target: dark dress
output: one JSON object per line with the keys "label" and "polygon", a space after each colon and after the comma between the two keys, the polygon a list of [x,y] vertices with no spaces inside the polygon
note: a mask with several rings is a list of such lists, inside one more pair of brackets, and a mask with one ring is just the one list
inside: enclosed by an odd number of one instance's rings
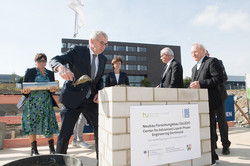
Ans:
{"label": "dark dress", "polygon": [[[22,123],[22,127],[23,135],[43,135],[47,138],[49,138],[54,134],[60,133],[59,132],[59,130],[55,114],[53,107],[52,100],[49,91],[45,90],[41,90],[37,91],[31,91],[27,99],[24,103],[23,108]],[[50,81],[48,75],[48,74],[45,70],[45,76],[43,76],[41,72],[37,69],[37,73],[35,78],[35,82],[48,82]]]}

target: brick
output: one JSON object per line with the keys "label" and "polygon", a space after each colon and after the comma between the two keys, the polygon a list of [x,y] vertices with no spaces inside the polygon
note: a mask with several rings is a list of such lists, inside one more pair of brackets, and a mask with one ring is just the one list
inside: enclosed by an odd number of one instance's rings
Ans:
{"label": "brick", "polygon": [[106,100],[107,96],[106,98],[107,93],[106,88],[103,89],[98,91],[98,97],[99,103],[103,102],[107,102],[107,98]]}
{"label": "brick", "polygon": [[192,166],[210,166],[212,162],[211,159],[211,153],[206,153],[202,154],[200,158],[194,159],[192,161]]}
{"label": "brick", "polygon": [[140,105],[140,102],[110,102],[109,105],[109,116],[112,117],[130,117],[130,106],[133,105]]}
{"label": "brick", "polygon": [[126,118],[106,118],[105,121],[106,119],[105,124],[105,129],[111,133],[114,134],[125,134],[127,130],[126,122]]}
{"label": "brick", "polygon": [[127,164],[130,166],[131,164],[131,150],[127,150]]}
{"label": "brick", "polygon": [[106,157],[108,163],[113,166],[123,166],[127,165],[127,152],[126,150],[118,151],[112,151],[111,149],[107,148],[105,153],[107,154]]}
{"label": "brick", "polygon": [[187,160],[179,162],[169,164],[169,166],[192,166],[191,160]]}
{"label": "brick", "polygon": [[107,94],[107,100],[110,101],[126,101],[126,88],[124,87],[110,87],[112,88],[108,89]]}
{"label": "brick", "polygon": [[113,150],[117,150],[130,149],[130,134],[121,134],[119,135],[110,135],[108,142],[108,147],[112,149]]}
{"label": "brick", "polygon": [[98,94],[100,97],[99,101],[103,101],[101,102],[107,101],[105,102],[110,101],[126,101],[126,87],[107,87],[102,90],[98,92]]}
{"label": "brick", "polygon": [[187,89],[182,88],[178,89],[178,101],[198,101],[199,98],[198,93],[198,89]]}
{"label": "brick", "polygon": [[141,105],[166,105],[166,102],[141,102]]}
{"label": "brick", "polygon": [[99,141],[98,145],[98,149],[99,157],[100,155],[105,156],[105,144],[103,144],[103,143]]}
{"label": "brick", "polygon": [[103,115],[101,115],[99,114],[98,118],[99,124],[99,128],[105,129],[105,118],[107,118]]}
{"label": "brick", "polygon": [[127,151],[125,150],[121,151],[113,151],[113,163],[111,163],[115,166],[123,166],[127,165]]}
{"label": "brick", "polygon": [[99,102],[98,107],[98,113],[102,115],[106,115],[105,116],[109,115],[108,102]]}
{"label": "brick", "polygon": [[127,90],[127,101],[153,101],[153,88],[137,87],[128,87]]}
{"label": "brick", "polygon": [[189,104],[188,102],[183,102],[185,101],[180,102],[176,102],[172,101],[171,102],[167,102],[167,105],[176,105]]}
{"label": "brick", "polygon": [[201,143],[201,151],[202,153],[211,152],[211,141],[209,140],[202,140]]}
{"label": "brick", "polygon": [[199,113],[209,113],[209,106],[208,102],[190,102],[190,104],[198,104]]}
{"label": "brick", "polygon": [[177,101],[177,89],[175,88],[154,88],[154,100],[157,101]]}
{"label": "brick", "polygon": [[210,127],[206,127],[204,128],[200,128],[200,139],[202,140],[206,139],[210,139]]}
{"label": "brick", "polygon": [[208,101],[208,90],[206,89],[199,89],[199,100],[204,100]]}
{"label": "brick", "polygon": [[209,114],[200,114],[200,127],[209,127],[210,125],[210,121]]}
{"label": "brick", "polygon": [[103,129],[99,128],[99,132],[98,130],[99,133],[98,134],[99,140],[105,144],[106,145],[108,145],[108,133]]}
{"label": "brick", "polygon": [[130,118],[127,118],[127,133],[130,133]]}

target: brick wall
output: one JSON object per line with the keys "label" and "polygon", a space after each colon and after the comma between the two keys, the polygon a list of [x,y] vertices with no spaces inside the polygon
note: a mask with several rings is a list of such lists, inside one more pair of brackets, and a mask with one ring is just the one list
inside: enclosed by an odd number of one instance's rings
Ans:
{"label": "brick wall", "polygon": [[199,110],[200,130],[201,152],[201,157],[196,159],[183,161],[181,162],[162,165],[165,166],[201,166],[210,165],[211,161],[210,133],[209,124],[209,117],[208,94],[206,89],[180,89],[158,88],[130,87],[109,87],[99,91],[99,162],[100,166],[108,166],[131,165],[130,154],[130,105],[148,105],[181,104],[198,104]]}

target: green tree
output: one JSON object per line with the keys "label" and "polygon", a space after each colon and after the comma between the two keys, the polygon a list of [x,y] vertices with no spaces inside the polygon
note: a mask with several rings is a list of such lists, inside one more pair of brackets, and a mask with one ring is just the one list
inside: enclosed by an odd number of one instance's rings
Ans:
{"label": "green tree", "polygon": [[18,83],[22,83],[23,81],[23,77],[20,77],[19,81],[18,82]]}
{"label": "green tree", "polygon": [[141,81],[141,87],[151,87],[151,81],[146,77],[142,80]]}
{"label": "green tree", "polygon": [[190,78],[192,77],[185,77],[183,81],[184,87],[184,88],[188,88],[188,86],[189,86],[192,79]]}
{"label": "green tree", "polygon": [[16,82],[15,78],[16,80],[16,74],[14,72],[11,76],[11,83],[15,83]]}

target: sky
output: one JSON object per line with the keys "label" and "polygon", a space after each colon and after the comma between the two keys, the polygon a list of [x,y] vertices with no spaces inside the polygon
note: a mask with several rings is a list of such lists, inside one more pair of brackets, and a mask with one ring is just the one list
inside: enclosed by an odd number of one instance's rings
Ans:
{"label": "sky", "polygon": [[[228,75],[238,75],[243,76],[250,73],[250,68],[249,61],[250,53],[249,49],[250,43],[250,0],[152,0],[83,0],[83,12],[86,18],[84,26],[80,29],[76,39],[88,39],[90,33],[94,30],[101,30],[107,33],[109,37],[109,41],[130,42],[153,44],[176,45],[181,47],[181,56],[184,73],[184,77],[191,77],[191,70],[195,63],[190,52],[193,43],[202,43],[209,51],[211,56],[222,60]],[[0,31],[0,74],[15,74],[23,76],[27,68],[35,67],[34,57],[37,53],[42,52],[46,54],[49,60],[53,57],[61,54],[61,38],[73,38],[74,28],[74,11],[67,6],[71,0],[9,0],[7,1],[1,1],[0,10],[0,18],[1,22]],[[154,57],[160,59],[160,53]],[[56,74],[56,79],[60,80],[58,74]],[[47,63],[46,68],[51,69]]]}

